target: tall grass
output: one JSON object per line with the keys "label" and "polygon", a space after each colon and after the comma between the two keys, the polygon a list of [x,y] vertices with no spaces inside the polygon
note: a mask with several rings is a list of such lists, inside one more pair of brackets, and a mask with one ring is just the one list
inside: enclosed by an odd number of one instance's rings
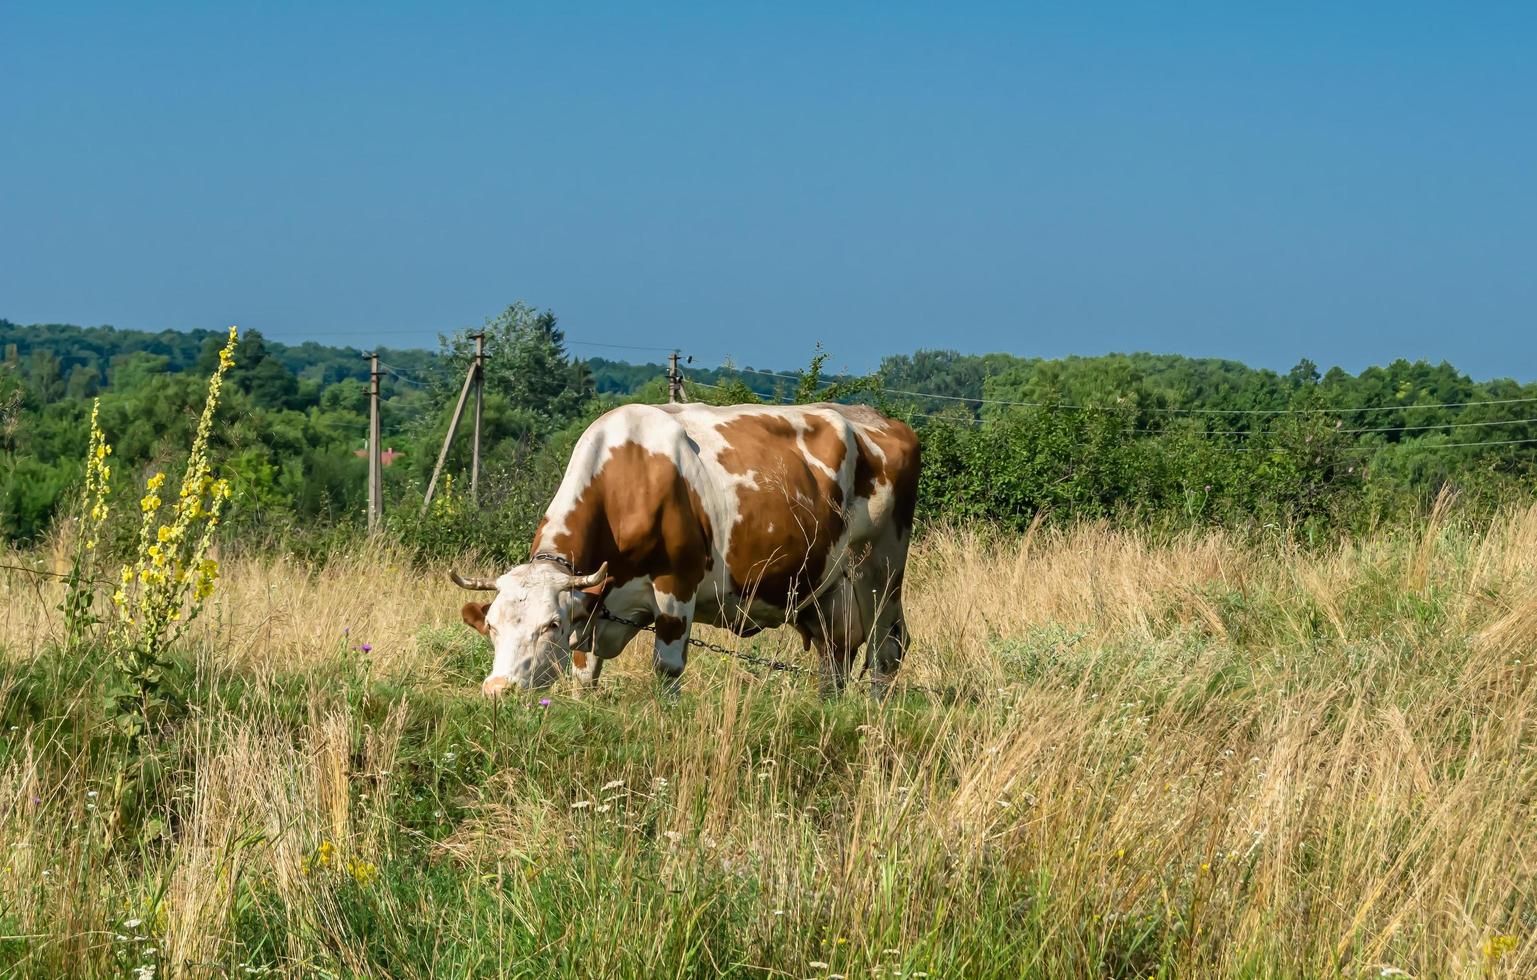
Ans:
{"label": "tall grass", "polygon": [[[91,697],[99,664],[58,653],[57,594],[21,575],[0,583],[0,855],[0,972],[8,975],[383,976],[1527,976],[1537,973],[1537,688],[1537,507],[1473,526],[1445,501],[1419,525],[1317,550],[1196,532],[1169,541],[1093,525],[1014,537],[959,529],[928,534],[912,556],[908,603],[915,642],[901,676],[947,695],[900,689],[888,704],[817,698],[814,681],[752,675],[709,654],[695,654],[678,703],[655,695],[645,653],[631,649],[605,673],[601,691],[483,701],[477,686],[489,658],[481,640],[456,622],[460,597],[441,574],[419,574],[385,548],[337,555],[321,566],[235,557],[176,668],[186,706],[128,758]],[[767,633],[751,641],[761,652],[800,657],[793,638]]]}

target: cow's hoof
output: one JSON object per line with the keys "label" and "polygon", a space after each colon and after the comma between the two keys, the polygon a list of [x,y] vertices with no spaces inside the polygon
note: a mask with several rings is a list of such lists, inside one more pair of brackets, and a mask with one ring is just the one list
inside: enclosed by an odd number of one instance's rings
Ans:
{"label": "cow's hoof", "polygon": [[491,697],[497,697],[513,684],[510,679],[502,676],[493,676],[486,679],[482,685],[482,690],[484,696]]}

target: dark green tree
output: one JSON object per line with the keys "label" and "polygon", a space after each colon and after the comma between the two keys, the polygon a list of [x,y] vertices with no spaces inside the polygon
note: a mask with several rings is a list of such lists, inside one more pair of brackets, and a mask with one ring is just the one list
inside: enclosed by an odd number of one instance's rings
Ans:
{"label": "dark green tree", "polygon": [[[536,435],[546,435],[574,419],[592,392],[592,380],[584,365],[570,357],[555,315],[549,310],[537,311],[519,300],[485,322],[486,391],[504,400],[514,414],[524,413],[538,420]],[[474,355],[475,345],[472,337],[477,331],[467,328],[451,336],[440,337],[443,354],[453,368],[442,389],[457,398],[457,388]]]}

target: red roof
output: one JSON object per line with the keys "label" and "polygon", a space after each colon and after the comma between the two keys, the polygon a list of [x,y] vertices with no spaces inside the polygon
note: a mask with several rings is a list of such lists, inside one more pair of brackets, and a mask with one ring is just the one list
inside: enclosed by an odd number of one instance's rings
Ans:
{"label": "red roof", "polygon": [[[393,449],[393,447],[389,447],[380,454],[382,466],[389,466],[398,458],[406,455],[404,451],[398,451]],[[367,449],[354,450],[354,455],[360,458],[366,458],[367,454]]]}

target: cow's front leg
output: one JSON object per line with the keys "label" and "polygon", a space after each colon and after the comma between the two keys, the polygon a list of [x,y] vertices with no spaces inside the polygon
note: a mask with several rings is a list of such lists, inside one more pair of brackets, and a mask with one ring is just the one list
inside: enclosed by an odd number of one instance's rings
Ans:
{"label": "cow's front leg", "polygon": [[654,623],[656,637],[654,649],[654,667],[659,679],[667,690],[676,692],[687,660],[687,645],[694,617],[695,602],[692,594],[682,598],[668,588],[673,584],[668,578],[658,578],[654,585],[654,597],[656,608]]}
{"label": "cow's front leg", "polygon": [[572,644],[572,674],[582,688],[595,688],[605,661],[619,655],[639,630],[635,627],[601,618],[594,613],[590,627],[574,634]]}

